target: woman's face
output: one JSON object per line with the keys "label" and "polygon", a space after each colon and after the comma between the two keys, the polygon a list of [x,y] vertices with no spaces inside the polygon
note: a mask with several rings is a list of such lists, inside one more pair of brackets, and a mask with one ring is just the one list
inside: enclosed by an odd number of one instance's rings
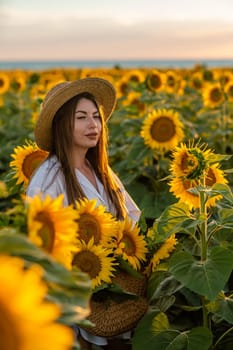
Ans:
{"label": "woman's face", "polygon": [[100,137],[102,126],[101,117],[98,110],[93,102],[85,98],[81,98],[78,102],[76,106],[74,120],[74,130],[73,134],[74,142],[75,149],[80,148],[86,150],[92,147],[96,146],[97,143]]}

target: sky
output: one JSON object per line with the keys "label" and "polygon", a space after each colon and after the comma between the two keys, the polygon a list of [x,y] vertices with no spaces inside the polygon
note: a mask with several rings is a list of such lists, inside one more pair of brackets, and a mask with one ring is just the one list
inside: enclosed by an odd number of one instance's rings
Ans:
{"label": "sky", "polygon": [[0,0],[0,61],[35,60],[69,60],[158,59],[233,59],[233,0],[98,0]]}

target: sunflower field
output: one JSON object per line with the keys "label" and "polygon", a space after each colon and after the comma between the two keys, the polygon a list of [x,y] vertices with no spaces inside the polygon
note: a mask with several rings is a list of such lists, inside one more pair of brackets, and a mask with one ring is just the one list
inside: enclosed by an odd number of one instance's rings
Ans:
{"label": "sunflower field", "polygon": [[[233,223],[233,68],[209,68],[205,66],[197,66],[187,69],[165,69],[155,68],[128,69],[117,67],[102,69],[60,68],[41,71],[19,70],[0,71],[0,280],[0,349],[5,350],[45,350],[53,348],[58,350],[79,349],[80,345],[74,336],[73,325],[92,328],[90,300],[99,293],[113,293],[138,302],[137,296],[118,283],[118,272],[124,270],[130,277],[141,278],[146,281],[146,290],[142,299],[144,311],[135,324],[131,342],[133,350],[174,350],[180,349],[225,350],[233,348]],[[81,200],[76,209],[62,206],[62,196],[56,199],[36,197],[32,199],[25,198],[25,191],[31,174],[48,155],[35,144],[33,131],[44,96],[54,85],[65,80],[72,81],[89,76],[106,78],[115,86],[117,93],[117,107],[108,123],[110,163],[137,204],[142,211],[139,223],[134,228],[128,219],[118,223],[103,207],[96,207],[95,201]]]}

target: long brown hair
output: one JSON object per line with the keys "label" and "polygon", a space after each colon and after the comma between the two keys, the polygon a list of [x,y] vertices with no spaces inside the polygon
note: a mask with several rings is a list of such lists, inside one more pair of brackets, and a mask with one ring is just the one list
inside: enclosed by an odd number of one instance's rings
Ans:
{"label": "long brown hair", "polygon": [[74,124],[74,115],[77,104],[81,98],[85,98],[93,102],[100,113],[102,125],[100,138],[96,146],[88,149],[86,157],[92,166],[97,176],[102,183],[109,199],[116,209],[116,216],[119,220],[125,217],[125,205],[123,196],[120,190],[120,187],[109,165],[107,149],[108,135],[107,127],[104,119],[103,112],[99,107],[93,95],[87,92],[85,92],[74,97],[65,103],[57,112],[53,120],[52,131],[52,148],[50,154],[52,155],[56,155],[61,165],[64,176],[69,204],[75,204],[75,201],[84,197],[86,197],[78,181],[72,159],[72,155],[73,139],[72,139]]}

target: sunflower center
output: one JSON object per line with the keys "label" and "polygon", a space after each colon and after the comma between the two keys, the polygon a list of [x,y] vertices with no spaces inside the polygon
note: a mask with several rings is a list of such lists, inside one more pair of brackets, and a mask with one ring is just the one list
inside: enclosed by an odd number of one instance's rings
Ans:
{"label": "sunflower center", "polygon": [[17,328],[15,327],[15,323],[7,309],[6,310],[5,306],[0,303],[0,346],[1,350],[15,350],[20,349],[20,336],[19,336]]}
{"label": "sunflower center", "polygon": [[211,101],[216,102],[220,101],[222,97],[222,93],[220,89],[218,88],[213,88],[210,93],[210,99]]}
{"label": "sunflower center", "polygon": [[98,244],[101,238],[101,230],[100,225],[97,219],[93,216],[89,214],[82,214],[79,219],[78,221],[79,227],[79,238],[83,240],[87,243],[93,236],[94,240],[94,244]]}
{"label": "sunflower center", "polygon": [[33,172],[41,163],[46,157],[46,153],[42,151],[38,150],[36,151],[35,151],[26,156],[23,162],[22,169],[24,176],[29,180]]}
{"label": "sunflower center", "polygon": [[47,213],[42,211],[43,212],[40,212],[36,215],[35,220],[40,222],[43,224],[38,232],[38,236],[39,235],[42,241],[42,248],[48,252],[51,252],[53,248],[55,236],[54,227],[53,221],[52,223],[50,216]]}
{"label": "sunflower center", "polygon": [[192,154],[184,153],[183,157],[181,158],[181,162],[180,167],[183,173],[187,176],[188,176],[193,173],[193,172],[196,168],[198,166],[198,162],[196,158]]}
{"label": "sunflower center", "polygon": [[172,120],[169,118],[165,116],[161,116],[161,117],[155,120],[152,125],[150,131],[152,137],[155,141],[160,142],[166,142],[172,139],[175,135],[175,130],[176,132],[175,126]]}
{"label": "sunflower center", "polygon": [[121,241],[122,242],[124,243],[124,251],[128,256],[132,256],[135,255],[136,249],[134,240],[128,235],[126,234],[125,233]]}
{"label": "sunflower center", "polygon": [[174,77],[169,75],[167,79],[167,85],[170,87],[174,87],[175,85],[175,81]]}
{"label": "sunflower center", "polygon": [[211,187],[212,186],[216,183],[216,178],[214,173],[212,169],[210,168],[209,167],[208,172],[206,178],[206,185]]}
{"label": "sunflower center", "polygon": [[128,93],[127,92],[128,88],[128,84],[124,82],[124,84],[123,82],[120,86],[120,90],[122,94]]}
{"label": "sunflower center", "polygon": [[136,83],[140,82],[140,78],[136,75],[131,75],[130,80],[132,82],[136,82]]}
{"label": "sunflower center", "polygon": [[87,250],[83,250],[76,254],[73,259],[72,265],[77,267],[78,268],[82,271],[89,274],[90,278],[93,279],[97,276],[98,276],[101,271],[101,263],[99,257],[92,252]]}
{"label": "sunflower center", "polygon": [[4,86],[4,80],[2,79],[0,79],[0,88]]}
{"label": "sunflower center", "polygon": [[162,82],[160,76],[155,74],[152,74],[149,79],[148,82],[149,87],[151,87],[152,89],[156,89],[155,90],[160,88],[162,84]]}

